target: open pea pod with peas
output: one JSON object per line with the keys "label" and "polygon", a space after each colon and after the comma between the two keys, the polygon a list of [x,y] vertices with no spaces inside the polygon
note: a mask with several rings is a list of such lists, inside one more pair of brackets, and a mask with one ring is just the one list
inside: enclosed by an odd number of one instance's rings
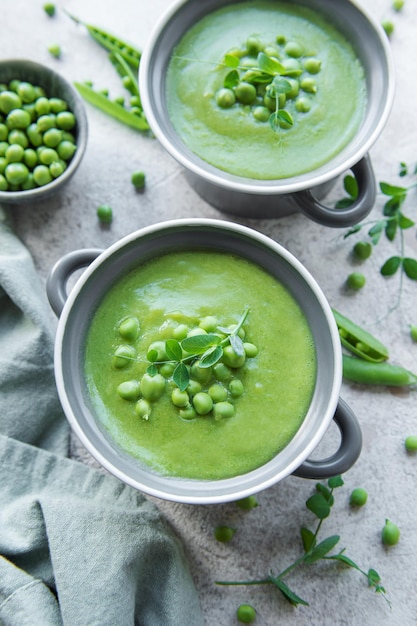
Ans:
{"label": "open pea pod with peas", "polygon": [[352,353],[355,357],[343,353],[343,378],[361,384],[396,386],[410,386],[417,385],[417,375],[398,365],[386,362],[389,356],[388,348],[372,335],[337,311],[333,309],[333,313],[337,325],[342,346]]}

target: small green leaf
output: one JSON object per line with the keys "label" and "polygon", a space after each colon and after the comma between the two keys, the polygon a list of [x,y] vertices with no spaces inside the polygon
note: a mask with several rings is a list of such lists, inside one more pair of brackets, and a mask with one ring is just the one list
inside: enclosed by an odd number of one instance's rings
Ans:
{"label": "small green leaf", "polygon": [[417,280],[417,260],[410,258],[407,257],[403,259],[403,267],[404,271],[408,277],[409,278],[413,280]]}
{"label": "small green leaf", "polygon": [[403,230],[409,229],[415,225],[415,222],[407,217],[400,213],[399,216],[399,227]]}
{"label": "small green leaf", "polygon": [[239,65],[239,57],[235,55],[231,54],[226,54],[224,58],[224,62],[227,67],[236,69]]}
{"label": "small green leaf", "polygon": [[257,59],[257,62],[259,67],[264,73],[272,75],[281,75],[285,73],[285,67],[275,59],[271,58],[263,52],[259,52]]}
{"label": "small green leaf", "polygon": [[337,475],[328,479],[328,486],[332,489],[338,488],[343,486],[344,482],[342,476],[338,475]]}
{"label": "small green leaf", "polygon": [[[353,203],[355,199],[348,197],[350,198],[343,198],[336,202],[335,207],[341,209],[350,207]],[[351,232],[347,234],[352,234],[352,232]],[[345,235],[345,239],[347,235]],[[358,231],[353,231],[356,232]]]}
{"label": "small green leaf", "polygon": [[278,110],[277,115],[277,119],[278,117],[279,121],[289,125],[289,126],[293,126],[294,122],[293,118],[289,112],[285,110]]}
{"label": "small green leaf", "polygon": [[149,375],[153,377],[154,376],[158,373],[158,369],[156,365],[154,364],[153,364],[149,366],[148,367],[146,371]]}
{"label": "small green leaf", "polygon": [[316,483],[316,490],[323,495],[323,496],[329,504],[331,506],[333,506],[334,502],[334,498],[330,490],[324,485],[320,483]]}
{"label": "small green leaf", "polygon": [[174,339],[168,339],[165,344],[165,348],[168,358],[175,361],[181,361],[183,355],[180,343]]}
{"label": "small green leaf", "polygon": [[179,387],[180,391],[185,391],[189,383],[190,378],[189,377],[189,373],[188,369],[184,363],[181,362],[177,364],[172,377],[175,384]]}
{"label": "small green leaf", "polygon": [[300,605],[309,606],[308,602],[305,601],[294,593],[286,584],[282,579],[273,577],[271,575],[270,579],[281,592],[288,601],[294,606]]}
{"label": "small green leaf", "polygon": [[147,356],[148,361],[153,362],[157,361],[158,355],[158,354],[157,350],[153,349],[152,349],[148,351]]}
{"label": "small green leaf", "polygon": [[383,276],[390,276],[394,275],[400,266],[402,262],[402,258],[398,256],[393,256],[388,259],[382,266],[380,271]]}
{"label": "small green leaf", "polygon": [[400,162],[399,176],[402,177],[406,176],[408,172],[408,168],[406,163],[404,162]]}
{"label": "small green leaf", "polygon": [[230,89],[232,89],[239,84],[240,80],[239,74],[237,70],[233,70],[227,74],[224,79],[224,87]]}
{"label": "small green leaf", "polygon": [[381,579],[378,573],[374,569],[370,568],[367,574],[368,582],[369,586],[374,586],[378,585],[381,581]]}
{"label": "small green leaf", "polygon": [[252,69],[245,72],[242,78],[246,82],[257,84],[265,84],[271,82],[271,76],[256,69]]}
{"label": "small green leaf", "polygon": [[387,221],[385,229],[385,234],[387,238],[389,241],[393,241],[395,238],[397,231],[398,225],[398,221],[395,219],[391,219]]}
{"label": "small green leaf", "polygon": [[326,555],[336,546],[340,539],[340,535],[335,535],[326,539],[321,542],[312,550],[310,554],[306,555],[303,563],[311,564],[321,559]]}
{"label": "small green leaf", "polygon": [[289,93],[292,89],[293,88],[290,82],[284,78],[278,77],[278,76],[273,79],[272,84],[273,87],[276,93],[280,94],[284,94]]}
{"label": "small green leaf", "polygon": [[243,356],[245,353],[243,342],[242,340],[239,336],[235,334],[231,334],[229,339],[230,341],[231,346],[236,354],[239,356]]}
{"label": "small green leaf", "polygon": [[300,528],[300,532],[303,544],[304,551],[307,552],[312,548],[314,547],[316,542],[314,533],[310,530],[304,527]]}
{"label": "small green leaf", "polygon": [[396,215],[402,203],[401,198],[397,196],[392,196],[384,205],[383,214],[388,217],[390,217]]}
{"label": "small green leaf", "polygon": [[[345,239],[350,236],[357,233],[361,230],[362,226],[358,224],[356,225],[354,225],[344,236]],[[350,205],[351,204],[347,205],[350,206]]]}
{"label": "small green leaf", "polygon": [[386,222],[387,221],[383,220],[378,222],[368,231],[368,234],[371,239],[373,244],[376,245],[379,241],[383,231],[384,231],[385,226]]}
{"label": "small green leaf", "polygon": [[329,516],[331,509],[329,504],[322,494],[316,493],[309,498],[306,502],[306,507],[320,519],[324,519]]}
{"label": "small green leaf", "polygon": [[392,185],[388,183],[382,182],[379,183],[379,184],[381,192],[385,195],[392,196],[402,195],[406,195],[408,190],[406,188]]}
{"label": "small green leaf", "polygon": [[351,175],[348,175],[344,177],[343,184],[345,190],[351,198],[356,199],[358,196],[358,185],[355,177]]}
{"label": "small green leaf", "polygon": [[210,367],[219,361],[223,354],[223,350],[221,346],[217,345],[219,346],[214,346],[206,351],[201,358],[199,362],[199,367],[206,368]]}
{"label": "small green leaf", "polygon": [[326,556],[326,559],[339,561],[343,563],[349,567],[353,568],[359,571],[361,571],[360,567],[351,559],[345,555],[342,552],[335,555]]}
{"label": "small green leaf", "polygon": [[208,348],[214,345],[218,345],[221,340],[218,335],[210,334],[201,334],[183,339],[181,343],[183,350],[190,354],[201,354],[205,352]]}

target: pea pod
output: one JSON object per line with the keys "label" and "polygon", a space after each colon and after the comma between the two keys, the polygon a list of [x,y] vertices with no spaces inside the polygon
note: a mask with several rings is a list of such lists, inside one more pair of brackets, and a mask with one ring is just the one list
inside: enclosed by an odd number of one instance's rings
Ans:
{"label": "pea pod", "polygon": [[121,78],[129,78],[129,84],[126,88],[132,95],[137,97],[140,103],[140,96],[138,83],[136,77],[132,71],[129,65],[119,53],[115,52],[109,55],[109,59],[115,68]]}
{"label": "pea pod", "polygon": [[376,363],[388,360],[388,350],[381,342],[368,332],[363,329],[353,322],[333,309],[333,312],[339,332],[341,342],[344,347],[364,360]]}
{"label": "pea pod", "polygon": [[119,104],[111,101],[104,95],[95,91],[90,87],[88,85],[76,82],[74,85],[85,100],[102,111],[106,113],[115,119],[126,125],[141,131],[148,130],[149,126],[147,121],[144,115],[138,115],[129,111]]}
{"label": "pea pod", "polygon": [[75,22],[84,26],[88,31],[91,37],[100,45],[109,51],[115,53],[119,53],[125,60],[130,65],[137,70],[140,64],[141,52],[130,44],[108,32],[93,25],[84,22],[78,18],[67,12],[68,16]]}
{"label": "pea pod", "polygon": [[400,366],[391,364],[384,362],[374,363],[346,355],[343,355],[343,375],[345,379],[362,384],[394,386],[410,386],[417,385],[417,376],[411,372]]}

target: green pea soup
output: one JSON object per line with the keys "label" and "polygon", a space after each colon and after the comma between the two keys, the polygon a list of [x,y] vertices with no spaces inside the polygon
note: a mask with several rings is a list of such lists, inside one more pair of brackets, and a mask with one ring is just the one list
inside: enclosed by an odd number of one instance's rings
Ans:
{"label": "green pea soup", "polygon": [[[261,267],[237,255],[207,250],[189,250],[179,253],[168,253],[131,270],[110,289],[93,315],[87,335],[85,353],[85,373],[89,395],[102,428],[119,448],[160,474],[191,479],[222,479],[246,473],[266,463],[288,444],[299,428],[307,412],[314,389],[316,374],[315,346],[310,329],[301,308],[284,286]],[[214,316],[222,328],[237,324],[246,309],[248,313],[244,323],[245,341],[255,344],[258,350],[256,356],[247,359],[244,366],[231,370],[231,377],[228,381],[208,380],[207,386],[214,383],[228,387],[231,379],[239,379],[243,384],[243,394],[233,399],[234,415],[217,420],[211,415],[198,415],[193,419],[183,419],[170,399],[174,383],[167,377],[165,391],[154,403],[148,420],[142,418],[135,412],[135,404],[117,394],[117,387],[126,380],[140,380],[150,365],[146,358],[149,346],[154,342],[172,338],[180,324],[192,329],[205,317]],[[137,356],[125,368],[117,369],[112,366],[112,359],[116,349],[124,342],[118,330],[122,321],[134,315],[141,322],[139,335],[130,341]]]}
{"label": "green pea soup", "polygon": [[[366,90],[364,70],[351,44],[324,16],[306,7],[283,2],[251,1],[226,6],[204,17],[188,30],[173,51],[166,74],[166,98],[170,120],[179,136],[192,152],[216,168],[238,176],[263,180],[281,179],[301,175],[316,169],[328,162],[345,148],[359,129],[366,107]],[[235,71],[245,83],[245,70],[255,63],[260,50],[279,62],[299,69],[280,76],[295,86],[293,93],[287,92],[278,106],[275,97],[265,99],[265,84],[253,82],[257,92],[256,99],[248,104],[237,101],[226,108],[218,105],[216,96]],[[236,55],[240,62],[237,70],[225,60],[227,54]],[[240,87],[232,81],[228,89],[238,95]],[[252,51],[248,41],[256,39],[261,46]],[[287,116],[278,123],[278,116]]]}

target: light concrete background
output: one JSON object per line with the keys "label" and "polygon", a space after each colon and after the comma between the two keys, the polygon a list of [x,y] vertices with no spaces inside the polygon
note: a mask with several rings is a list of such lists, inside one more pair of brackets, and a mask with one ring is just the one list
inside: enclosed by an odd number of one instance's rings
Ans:
{"label": "light concrete background", "polygon": [[[303,505],[314,489],[314,482],[291,477],[258,495],[259,507],[250,512],[242,512],[233,504],[196,507],[155,500],[184,544],[207,624],[226,626],[236,624],[235,609],[242,602],[250,602],[258,609],[257,625],[380,626],[410,626],[417,623],[417,503],[417,456],[405,453],[404,438],[417,432],[416,392],[343,383],[342,394],[358,415],[363,430],[364,442],[361,458],[344,477],[345,485],[337,494],[332,516],[323,524],[323,537],[340,532],[340,545],[364,569],[375,568],[381,576],[393,608],[367,587],[365,577],[327,562],[291,574],[287,583],[311,605],[293,609],[273,587],[246,587],[220,588],[213,583],[217,579],[243,579],[264,577],[271,569],[278,573],[300,554],[299,528],[303,525],[312,526],[315,520]],[[40,274],[44,279],[55,261],[70,250],[92,246],[104,248],[135,229],[167,219],[201,216],[230,219],[202,201],[188,185],[182,170],[154,139],[140,135],[88,106],[89,138],[86,156],[72,181],[59,195],[43,203],[13,208],[16,231],[31,251]],[[381,240],[370,260],[360,268],[368,278],[364,290],[352,294],[343,286],[347,275],[357,267],[350,254],[354,239],[343,240],[345,232],[320,226],[297,214],[278,220],[239,220],[283,244],[302,261],[321,285],[331,305],[367,328],[389,345],[391,360],[417,372],[417,344],[410,341],[409,324],[417,322],[416,283],[404,278],[400,304],[390,313],[391,306],[398,304],[399,276],[384,280],[378,269],[386,258],[399,252],[399,243]],[[1,58],[28,57],[58,70],[71,81],[93,79],[97,88],[108,87],[114,97],[120,93],[119,80],[103,51],[60,10],[52,20],[42,11],[42,0],[2,2]],[[415,63],[417,48],[417,10],[413,0],[406,0],[402,14],[392,12],[390,0],[363,0],[363,4],[376,20],[392,19],[396,27],[391,42],[397,76],[396,95],[390,120],[371,152],[377,180],[409,185],[417,178],[399,179],[399,163],[404,160],[413,170],[417,160],[417,135]],[[150,31],[170,0],[122,0],[118,3],[100,0],[63,0],[59,5],[83,19],[111,30],[143,49]],[[390,550],[383,547],[379,536],[386,517],[396,522],[401,530],[401,542]],[[212,535],[213,528],[223,522],[239,529],[230,544],[217,544]],[[362,510],[352,510],[348,503],[350,491],[360,485],[370,493],[368,503]],[[114,220],[110,228],[101,228],[96,216],[96,207],[103,202],[113,206]],[[317,458],[328,454],[337,443],[336,427],[332,426],[316,453]],[[137,194],[130,183],[130,173],[143,168],[147,177],[146,192]],[[409,230],[405,241],[405,255],[417,257],[415,229]],[[412,190],[404,208],[405,214],[416,220],[416,191]],[[73,456],[86,463],[93,463],[87,452],[74,440]],[[61,60],[54,60],[47,51],[48,44],[59,43],[63,51]],[[369,220],[380,218],[383,199],[380,195]],[[332,200],[341,196],[340,184],[332,193]]]}

